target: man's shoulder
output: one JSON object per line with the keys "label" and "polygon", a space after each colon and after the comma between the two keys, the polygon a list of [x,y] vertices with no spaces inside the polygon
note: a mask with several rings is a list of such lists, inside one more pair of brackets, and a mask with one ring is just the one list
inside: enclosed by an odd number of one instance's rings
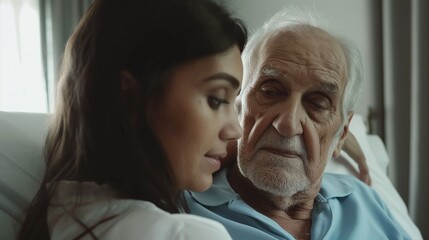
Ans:
{"label": "man's shoulder", "polygon": [[[386,205],[379,195],[372,188],[353,176],[338,174],[327,173],[323,176],[322,187],[320,193],[321,197],[328,201],[332,214],[333,214],[330,234],[334,235],[338,232],[343,233],[342,229],[347,229],[351,226],[360,234],[359,237],[364,233],[369,233],[375,236],[386,236],[390,239],[398,239],[398,235],[408,240],[409,238],[406,233],[395,219]],[[368,224],[368,219],[372,219],[372,224]],[[323,207],[324,201],[319,201]],[[333,240],[337,237],[331,237]]]}
{"label": "man's shoulder", "polygon": [[376,191],[355,177],[347,175],[339,174],[326,173],[323,178],[322,185],[320,192],[320,196],[329,201],[335,201],[341,209],[347,208],[346,212],[353,211],[353,209],[359,209],[359,211],[369,211],[376,215],[390,213],[386,205]]}
{"label": "man's shoulder", "polygon": [[323,177],[322,186],[323,184],[336,185],[346,185],[350,187],[357,187],[362,188],[366,190],[372,189],[370,187],[358,179],[354,176],[344,174],[330,173],[325,173]]}
{"label": "man's shoulder", "polygon": [[355,177],[350,175],[330,173],[325,173],[323,177],[322,184],[320,192],[324,198],[345,197],[351,197],[355,198],[364,195],[371,195],[375,196],[376,200],[379,201],[380,200],[378,196],[374,190],[370,187]]}
{"label": "man's shoulder", "polygon": [[339,180],[343,180],[347,182],[362,182],[354,176],[349,175],[345,174],[333,173],[324,173],[324,179],[326,178]]}

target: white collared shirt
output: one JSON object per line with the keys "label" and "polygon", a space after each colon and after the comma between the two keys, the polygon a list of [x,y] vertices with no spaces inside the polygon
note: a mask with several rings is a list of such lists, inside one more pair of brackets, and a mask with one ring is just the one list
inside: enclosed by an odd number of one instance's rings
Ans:
{"label": "white collared shirt", "polygon": [[[48,210],[48,224],[51,237],[52,240],[67,239],[73,239],[82,234],[81,239],[96,239],[91,236],[92,233],[99,239],[114,240],[169,239],[212,240],[231,239],[223,226],[217,222],[201,217],[185,214],[171,214],[160,209],[150,202],[144,201],[125,199],[119,199],[116,193],[110,187],[103,185],[101,186],[93,182],[85,182],[61,181],[57,187]],[[86,228],[91,229],[91,232],[86,233]]]}

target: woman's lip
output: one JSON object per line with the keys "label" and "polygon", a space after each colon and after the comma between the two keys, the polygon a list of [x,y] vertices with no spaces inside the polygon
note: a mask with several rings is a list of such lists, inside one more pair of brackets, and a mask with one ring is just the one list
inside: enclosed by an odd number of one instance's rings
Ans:
{"label": "woman's lip", "polygon": [[227,154],[226,151],[225,153],[213,154],[206,154],[205,156],[209,158],[218,159],[216,160],[221,160],[225,158],[226,158]]}
{"label": "woman's lip", "polygon": [[211,165],[213,165],[215,169],[215,171],[219,170],[221,166],[221,161],[219,159],[209,156],[206,155],[205,157]]}
{"label": "woman's lip", "polygon": [[227,155],[226,151],[225,153],[211,154],[206,154],[205,156],[209,163],[215,167],[215,171],[219,170],[221,166],[221,160],[225,158]]}

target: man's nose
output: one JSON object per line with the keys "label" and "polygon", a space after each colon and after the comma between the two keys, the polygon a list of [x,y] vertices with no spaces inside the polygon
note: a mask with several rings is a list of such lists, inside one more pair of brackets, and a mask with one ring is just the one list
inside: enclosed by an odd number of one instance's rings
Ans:
{"label": "man's nose", "polygon": [[278,105],[276,109],[277,113],[272,123],[273,127],[282,135],[286,137],[292,137],[296,135],[299,135],[303,133],[304,109],[301,102],[298,97],[297,99],[291,98],[287,98],[283,103]]}

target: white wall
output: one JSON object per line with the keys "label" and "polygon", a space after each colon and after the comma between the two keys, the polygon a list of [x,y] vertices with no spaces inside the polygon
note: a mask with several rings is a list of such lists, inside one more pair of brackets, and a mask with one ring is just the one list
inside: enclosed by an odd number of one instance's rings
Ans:
{"label": "white wall", "polygon": [[364,83],[356,109],[356,112],[367,117],[369,107],[374,108],[376,115],[376,120],[369,122],[373,132],[379,134],[382,138],[384,134],[381,125],[383,121],[382,116],[383,97],[382,94],[382,62],[381,58],[382,54],[381,41],[381,0],[285,0],[220,0],[218,1],[228,6],[234,14],[244,21],[250,32],[260,26],[273,14],[282,8],[292,5],[299,8],[314,9],[322,16],[338,28],[342,30],[344,34],[354,40],[362,54],[364,70]]}

